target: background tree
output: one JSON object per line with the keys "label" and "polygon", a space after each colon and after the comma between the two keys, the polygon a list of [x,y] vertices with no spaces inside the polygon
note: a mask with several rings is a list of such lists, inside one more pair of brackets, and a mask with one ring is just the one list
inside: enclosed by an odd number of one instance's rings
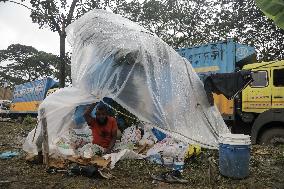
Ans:
{"label": "background tree", "polygon": [[214,15],[215,10],[214,9],[216,2],[207,0],[170,0],[172,1],[164,0],[147,0],[143,2],[136,0],[129,3],[124,2],[119,5],[115,10],[115,12],[123,15],[131,20],[139,23],[152,32],[156,34],[160,37],[166,42],[174,48],[187,47],[199,44],[204,43],[210,42],[211,38],[209,34],[212,24],[210,21]]}
{"label": "background tree", "polygon": [[[65,55],[65,41],[66,35],[65,28],[75,19],[79,18],[88,11],[94,8],[109,8],[118,13],[140,24],[157,35],[174,48],[188,47],[206,43],[219,41],[228,38],[235,38],[237,42],[255,46],[260,60],[284,59],[283,50],[284,52],[284,45],[283,41],[284,35],[284,31],[273,24],[256,6],[254,0],[241,0],[237,1],[221,0],[149,0],[142,1],[138,0],[129,1],[123,0],[74,0],[70,1],[64,0],[30,0],[32,21],[39,24],[40,28],[44,27],[48,27],[53,31],[59,32],[60,40],[60,56],[62,62],[66,62]],[[60,69],[60,80],[61,86],[64,86],[65,80],[65,64],[62,63]]]}
{"label": "background tree", "polygon": [[[38,50],[31,46],[27,46],[18,44],[11,44],[8,48],[4,50],[0,50],[0,80],[2,81],[9,82],[12,86],[17,84],[21,84],[25,82],[32,81],[36,79],[40,79],[46,77],[51,77],[58,80],[59,75],[59,71],[60,61],[58,56]],[[67,67],[68,69],[67,76],[67,81],[71,82],[70,81],[70,63]]]}
{"label": "background tree", "polygon": [[106,7],[109,3],[109,1],[93,0],[72,0],[70,4],[65,0],[30,0],[30,3],[33,9],[31,12],[32,21],[39,24],[40,28],[49,27],[51,31],[58,32],[60,39],[60,57],[61,61],[59,81],[60,81],[60,86],[63,87],[65,86],[65,64],[66,62],[65,55],[66,27],[71,24],[71,22],[80,17],[87,12],[95,8],[102,8]]}
{"label": "background tree", "polygon": [[272,21],[265,17],[263,13],[257,8],[253,0],[246,0],[234,1],[224,0],[216,1],[208,0],[148,0],[142,1],[135,0],[131,2],[124,2],[119,5],[115,11],[125,16],[134,21],[138,22],[146,28],[155,33],[174,48],[187,47],[198,45],[210,42],[215,42],[229,38],[233,38],[238,42],[254,46],[258,53],[259,60],[265,60],[284,59],[284,31],[273,24]]}
{"label": "background tree", "polygon": [[270,19],[266,17],[256,5],[254,0],[230,1],[222,0],[224,1],[220,1],[220,11],[215,19],[211,35],[214,36],[213,40],[222,40],[229,37],[231,38],[235,38],[238,42],[251,45],[255,47],[260,61],[266,61],[278,59],[284,59],[284,30],[276,26]]}
{"label": "background tree", "polygon": [[284,0],[273,0],[275,1],[269,0],[255,0],[256,3],[259,8],[264,12],[266,16],[274,21],[276,25],[283,29],[284,29]]}
{"label": "background tree", "polygon": [[[79,18],[87,12],[95,8],[104,9],[108,7],[111,8],[115,6],[121,1],[119,0],[59,0],[20,0],[16,1],[10,0],[0,0],[4,2],[10,2],[14,3],[19,4],[27,8],[31,11],[31,18],[34,23],[38,23],[40,28],[47,27],[53,32],[57,32],[60,38],[60,58],[61,62],[60,67],[60,74],[59,76],[60,86],[63,87],[65,86],[65,71],[66,59],[65,55],[66,27],[71,24],[74,20]],[[23,4],[21,2],[30,2]]]}

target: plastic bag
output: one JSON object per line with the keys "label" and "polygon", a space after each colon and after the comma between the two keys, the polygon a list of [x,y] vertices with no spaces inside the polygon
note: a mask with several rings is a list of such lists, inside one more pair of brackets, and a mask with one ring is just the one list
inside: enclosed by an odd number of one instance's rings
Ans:
{"label": "plastic bag", "polygon": [[115,151],[120,151],[126,149],[134,150],[133,149],[135,148],[134,143],[130,142],[128,143],[120,142],[116,142],[116,143],[113,149]]}
{"label": "plastic bag", "polygon": [[68,132],[66,132],[66,133],[54,140],[55,146],[56,146],[56,150],[55,154],[60,156],[64,155],[62,156],[70,156],[75,155],[74,148],[74,144],[73,146],[69,136]]}
{"label": "plastic bag", "polygon": [[153,147],[148,150],[147,155],[148,156],[158,154],[158,153],[166,151],[166,155],[168,152],[171,153],[171,151],[174,146],[176,142],[170,137],[166,137],[166,138],[161,141],[160,141],[153,146]]}
{"label": "plastic bag", "polygon": [[73,144],[75,149],[80,148],[89,143],[92,143],[92,139],[93,139],[91,130],[89,128],[85,123],[85,126],[80,129],[71,129],[70,132],[70,139]]}
{"label": "plastic bag", "polygon": [[83,147],[78,149],[77,152],[78,150],[78,155],[80,155],[82,157],[87,158],[91,158],[95,155],[101,155],[104,150],[104,148],[98,145],[89,143],[83,146]]}
{"label": "plastic bag", "polygon": [[110,168],[113,169],[115,165],[119,160],[128,159],[141,159],[145,158],[145,156],[137,153],[133,151],[128,149],[125,149],[117,153],[106,154],[108,155],[102,156],[106,159],[112,158],[111,159],[111,161]]}
{"label": "plastic bag", "polygon": [[151,146],[157,142],[158,141],[154,134],[153,135],[152,128],[154,127],[149,124],[145,124],[144,127],[144,134],[142,138],[139,142],[139,145],[143,146],[145,144],[149,145],[150,146]]}
{"label": "plastic bag", "polygon": [[201,152],[201,147],[198,145],[189,145],[189,146],[186,151],[185,155],[185,159],[187,159],[193,156],[198,156]]}
{"label": "plastic bag", "polygon": [[[167,137],[160,141],[153,146],[153,147],[149,149],[147,153],[147,157],[150,161],[159,163],[160,162],[166,166],[171,167],[172,167],[174,163],[176,158],[179,157],[179,159],[184,159],[187,149],[189,145],[180,141],[174,139],[170,137]],[[180,157],[182,156],[183,158]]]}
{"label": "plastic bag", "polygon": [[122,135],[121,142],[126,144],[127,143],[131,143],[135,144],[139,142],[141,139],[141,131],[134,125],[130,127],[129,127],[126,129],[124,131]]}

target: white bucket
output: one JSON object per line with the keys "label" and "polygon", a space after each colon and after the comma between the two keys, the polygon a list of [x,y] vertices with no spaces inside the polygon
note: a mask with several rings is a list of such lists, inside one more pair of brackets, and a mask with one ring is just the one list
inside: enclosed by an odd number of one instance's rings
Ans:
{"label": "white bucket", "polygon": [[239,134],[225,133],[227,134],[224,134],[220,135],[219,139],[219,143],[223,144],[236,145],[250,145],[251,143],[250,137],[249,135]]}

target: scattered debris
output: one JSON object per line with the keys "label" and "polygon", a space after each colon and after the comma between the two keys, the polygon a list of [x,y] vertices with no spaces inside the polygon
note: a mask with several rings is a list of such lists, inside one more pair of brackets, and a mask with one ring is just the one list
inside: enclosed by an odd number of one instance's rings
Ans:
{"label": "scattered debris", "polygon": [[188,180],[180,178],[182,177],[180,171],[168,171],[170,172],[166,172],[158,175],[152,175],[151,177],[155,180],[161,181],[162,182],[173,183],[177,183],[184,184],[188,183]]}
{"label": "scattered debris", "polygon": [[101,169],[97,166],[93,165],[83,166],[77,165],[79,164],[74,164],[73,166],[72,164],[70,168],[69,166],[67,173],[72,176],[73,175],[81,175],[86,176],[90,178],[100,178],[111,179],[112,177],[112,175],[105,169]]}
{"label": "scattered debris", "polygon": [[0,184],[11,183],[13,181],[6,180],[2,180],[1,179]]}
{"label": "scattered debris", "polygon": [[0,159],[9,159],[19,155],[19,152],[12,151],[8,151],[6,152],[2,152],[0,155]]}
{"label": "scattered debris", "polygon": [[[25,159],[21,156],[17,156],[11,159],[0,160],[0,177],[2,181],[11,181],[7,183],[0,184],[0,188],[30,188],[35,185],[38,188],[144,188],[148,189],[153,188],[232,188],[232,186],[235,188],[284,188],[284,178],[281,176],[284,168],[284,146],[274,147],[269,147],[254,145],[252,149],[250,164],[250,174],[246,179],[240,180],[233,180],[219,175],[218,166],[218,151],[203,149],[198,156],[193,155],[191,158],[185,160],[184,170],[182,174],[183,179],[189,180],[187,184],[171,184],[158,181],[150,182],[153,180],[150,175],[159,175],[171,170],[161,165],[144,160],[125,160],[119,161],[111,171],[111,182],[107,179],[95,179],[84,176],[65,176],[66,172],[58,172],[53,174],[45,173],[43,165],[35,165],[27,163]],[[1,151],[14,151],[13,145],[17,142],[17,136],[21,136],[23,131],[27,132],[32,129],[32,126],[25,125],[17,123],[3,123],[0,133],[0,143],[10,145],[0,146]],[[208,183],[209,177],[208,171],[210,162],[213,162],[211,168],[211,185]],[[259,149],[272,155],[264,155],[256,153]],[[81,159],[82,162],[87,161],[86,165],[93,160]],[[65,171],[72,162],[72,161],[66,163]],[[149,149],[148,145],[145,149]],[[208,157],[211,157],[209,162]],[[51,158],[51,162],[54,160]]]}
{"label": "scattered debris", "polygon": [[262,148],[257,150],[253,153],[255,154],[260,155],[271,155],[271,153],[264,148]]}
{"label": "scattered debris", "polygon": [[10,122],[11,120],[11,118],[6,118],[0,117],[0,122]]}

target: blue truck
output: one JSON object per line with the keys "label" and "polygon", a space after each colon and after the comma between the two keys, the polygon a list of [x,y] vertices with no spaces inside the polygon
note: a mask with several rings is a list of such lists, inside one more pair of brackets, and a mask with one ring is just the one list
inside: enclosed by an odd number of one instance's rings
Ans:
{"label": "blue truck", "polygon": [[237,67],[242,68],[246,64],[256,62],[256,53],[255,48],[250,46],[237,43],[232,39],[228,39],[228,40],[215,43],[208,43],[203,45],[186,48],[177,49],[176,51],[182,56],[189,60],[193,67],[202,80],[204,76],[213,73],[229,73],[234,72]]}
{"label": "blue truck", "polygon": [[[202,45],[186,48],[177,49],[176,51],[182,56],[186,58],[191,64],[201,79],[202,80],[208,75],[215,73],[229,73],[233,72],[237,69],[241,69],[245,65],[251,63],[256,62],[256,53],[255,48],[250,46],[237,43],[232,39],[227,40],[214,43],[209,43]],[[222,115],[224,119],[230,121],[235,119],[234,112],[234,104],[233,100],[229,100],[221,94],[222,95],[218,95],[214,94],[214,101]]]}
{"label": "blue truck", "polygon": [[48,90],[52,89],[53,88],[58,87],[58,83],[51,78],[45,78],[43,79],[37,80],[18,85],[16,85],[14,89],[12,101],[10,106],[9,117],[14,118],[24,117],[28,115],[35,117],[37,116],[38,108],[40,104],[45,98],[47,94]]}

